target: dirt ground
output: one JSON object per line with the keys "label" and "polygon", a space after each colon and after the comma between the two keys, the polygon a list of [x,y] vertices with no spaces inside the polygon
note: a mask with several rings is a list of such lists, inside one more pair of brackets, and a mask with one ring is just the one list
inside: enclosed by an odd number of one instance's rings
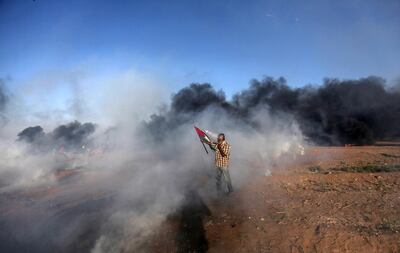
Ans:
{"label": "dirt ground", "polygon": [[[400,252],[400,143],[389,142],[373,146],[327,147],[310,147],[305,150],[305,155],[296,158],[288,157],[277,163],[270,176],[264,176],[265,169],[255,165],[254,179],[238,188],[229,196],[212,197],[197,190],[189,190],[179,210],[168,216],[164,223],[138,247],[124,252],[323,252]],[[59,171],[55,176],[61,182],[54,186],[33,188],[0,194],[0,252],[91,252],[104,224],[115,211],[113,187],[122,184],[125,176],[112,178],[92,170]],[[204,179],[210,184],[214,184],[214,177]],[[87,179],[82,181],[81,173],[85,173]]]}
{"label": "dirt ground", "polygon": [[[248,185],[239,189],[229,196],[202,202],[188,211],[192,217],[199,217],[196,219],[185,219],[185,215],[171,218],[164,223],[164,228],[159,230],[153,243],[152,251],[159,252],[400,252],[400,172],[370,172],[370,168],[391,168],[400,164],[400,143],[381,143],[377,146],[349,147],[318,147],[308,148],[305,155],[298,158],[293,162],[288,162],[274,169],[271,176],[259,177]],[[346,172],[351,168],[361,168],[359,172]]]}

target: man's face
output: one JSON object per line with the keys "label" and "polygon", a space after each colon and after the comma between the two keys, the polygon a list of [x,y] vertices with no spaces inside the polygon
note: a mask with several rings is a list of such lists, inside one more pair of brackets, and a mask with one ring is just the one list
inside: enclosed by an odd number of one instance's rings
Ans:
{"label": "man's face", "polygon": [[218,141],[219,143],[223,142],[224,138],[223,135],[219,135],[218,137]]}

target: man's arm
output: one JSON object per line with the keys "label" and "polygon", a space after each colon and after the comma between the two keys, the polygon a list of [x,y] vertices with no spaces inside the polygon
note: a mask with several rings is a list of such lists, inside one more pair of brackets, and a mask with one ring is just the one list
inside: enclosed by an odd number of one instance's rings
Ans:
{"label": "man's arm", "polygon": [[212,150],[215,151],[217,150],[217,144],[215,142],[211,142],[203,141],[205,144],[209,145]]}
{"label": "man's arm", "polygon": [[223,157],[227,157],[227,156],[229,153],[229,148],[228,144],[222,145],[223,144],[218,144],[217,147]]}

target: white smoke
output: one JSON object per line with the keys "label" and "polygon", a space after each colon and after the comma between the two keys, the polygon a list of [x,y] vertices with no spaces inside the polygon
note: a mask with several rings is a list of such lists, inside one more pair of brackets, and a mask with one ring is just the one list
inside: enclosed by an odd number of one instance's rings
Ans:
{"label": "white smoke", "polygon": [[[156,143],[148,136],[149,132],[143,130],[145,126],[142,121],[149,119],[149,114],[162,106],[162,102],[164,88],[156,80],[141,76],[136,72],[127,72],[113,80],[105,81],[105,88],[94,114],[98,116],[99,126],[94,136],[94,143],[103,149],[100,155],[94,156],[86,155],[85,168],[105,172],[110,176],[108,182],[97,186],[115,192],[114,211],[101,227],[101,232],[93,246],[92,253],[105,252],[140,251],[144,241],[158,228],[168,215],[176,211],[182,203],[188,189],[200,190],[204,199],[215,198],[214,180],[213,153],[206,155],[190,122],[183,123],[174,128],[161,133],[164,137],[163,141]],[[253,112],[250,119],[259,126],[254,128],[233,118],[221,109],[209,107],[193,119],[198,125],[216,133],[224,132],[232,148],[230,169],[234,188],[239,192],[241,186],[273,169],[275,164],[281,157],[294,151],[298,145],[303,145],[303,137],[296,122],[290,115],[269,113],[268,109],[261,109]],[[28,187],[38,183],[58,184],[52,175],[57,164],[54,154],[37,155],[29,152],[24,144],[15,143],[15,138],[10,137],[6,143],[2,141],[1,148],[5,151],[0,154],[0,172],[4,175],[12,171],[16,172],[11,184],[6,182],[8,186]],[[198,178],[205,175],[209,177],[208,183],[202,184]]]}
{"label": "white smoke", "polygon": [[[189,185],[194,185],[204,192],[203,198],[214,198],[214,186],[213,153],[206,155],[191,124],[187,123],[163,133],[166,137],[162,143],[154,145],[142,143],[139,135],[132,139],[128,149],[121,152],[128,152],[119,158],[119,163],[125,160],[125,167],[128,163],[137,176],[130,179],[129,185],[120,196],[123,201],[146,202],[144,211],[134,211],[136,207],[120,210],[110,218],[107,228],[98,240],[92,252],[120,252],[128,249],[136,251],[140,250],[141,244],[165,219],[167,215],[176,210],[179,206]],[[263,176],[267,171],[271,170],[281,157],[287,154],[294,154],[296,147],[303,143],[303,137],[295,121],[289,115],[272,115],[265,111],[256,111],[252,117],[260,126],[261,131],[257,131],[246,125],[240,124],[219,109],[209,108],[196,118],[196,122],[201,126],[205,126],[215,132],[224,132],[228,142],[232,145],[230,169],[234,186],[238,190],[245,184],[256,177]],[[211,175],[208,185],[200,185],[198,175]],[[114,162],[116,159],[107,159]],[[129,163],[125,157],[129,157]]]}

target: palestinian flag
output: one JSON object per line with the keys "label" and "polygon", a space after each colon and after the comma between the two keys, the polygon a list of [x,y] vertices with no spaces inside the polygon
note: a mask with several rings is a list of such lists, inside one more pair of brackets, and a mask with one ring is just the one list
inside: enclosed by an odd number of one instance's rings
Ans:
{"label": "palestinian flag", "polygon": [[211,140],[205,132],[206,131],[204,131],[200,129],[195,126],[194,127],[194,128],[197,133],[199,137],[202,142],[211,143]]}
{"label": "palestinian flag", "polygon": [[211,140],[208,136],[204,131],[200,129],[195,126],[194,127],[194,128],[199,137],[202,144],[207,154],[208,154],[208,152],[204,144],[205,143],[209,144],[210,142],[211,144]]}

